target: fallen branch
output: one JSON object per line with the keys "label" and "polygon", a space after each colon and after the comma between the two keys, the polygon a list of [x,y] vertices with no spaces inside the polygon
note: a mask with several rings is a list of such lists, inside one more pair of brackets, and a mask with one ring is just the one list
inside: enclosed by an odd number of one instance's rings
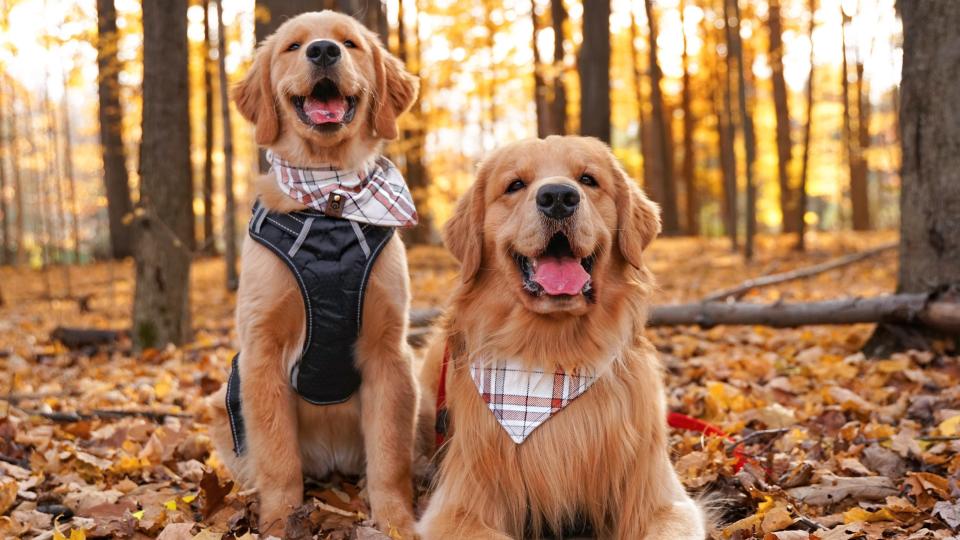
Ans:
{"label": "fallen branch", "polygon": [[831,270],[849,265],[880,254],[898,247],[898,243],[892,242],[871,249],[830,260],[823,263],[786,272],[768,275],[746,280],[735,286],[712,293],[703,298],[704,302],[722,301],[732,297],[738,299],[751,290],[814,276]]}
{"label": "fallen branch", "polygon": [[111,330],[105,330],[81,328],[58,327],[51,332],[50,339],[59,341],[66,347],[71,350],[94,346],[108,345],[114,343],[119,340],[123,332]]}
{"label": "fallen branch", "polygon": [[719,325],[759,325],[775,327],[791,327],[820,324],[891,323],[922,324],[929,327],[949,332],[960,332],[960,303],[951,301],[929,300],[928,294],[901,294],[866,298],[857,298],[805,303],[781,303],[767,304],[704,302],[654,307],[650,314],[648,326],[696,325],[707,327]]}

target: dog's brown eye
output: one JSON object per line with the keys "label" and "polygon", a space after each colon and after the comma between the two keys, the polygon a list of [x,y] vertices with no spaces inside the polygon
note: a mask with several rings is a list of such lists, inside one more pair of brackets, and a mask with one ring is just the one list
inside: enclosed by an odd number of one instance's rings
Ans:
{"label": "dog's brown eye", "polygon": [[598,186],[597,180],[592,176],[588,174],[582,174],[579,179],[580,183],[587,186],[594,187]]}
{"label": "dog's brown eye", "polygon": [[523,189],[527,186],[522,180],[516,179],[508,185],[507,190],[506,188],[506,193],[512,193]]}
{"label": "dog's brown eye", "polygon": [[300,43],[295,42],[291,44],[290,44],[286,50],[289,51],[294,51],[299,49],[300,47]]}
{"label": "dog's brown eye", "polygon": [[345,40],[343,43],[343,45],[347,48],[356,48],[356,44],[351,40]]}

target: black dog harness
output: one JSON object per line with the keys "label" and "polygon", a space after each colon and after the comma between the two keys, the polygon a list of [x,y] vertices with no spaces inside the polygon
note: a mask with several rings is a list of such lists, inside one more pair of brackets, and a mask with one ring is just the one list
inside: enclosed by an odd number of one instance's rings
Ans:
{"label": "black dog harness", "polygon": [[[286,264],[296,279],[304,302],[306,319],[306,336],[301,355],[290,371],[290,384],[300,397],[312,404],[323,405],[341,403],[349,399],[360,386],[361,376],[355,365],[354,348],[360,330],[365,288],[375,261],[393,234],[394,229],[335,218],[315,211],[304,211],[281,214],[270,213],[257,202],[248,229],[251,238],[272,251]],[[234,357],[227,385],[226,405],[236,454],[240,455],[245,449],[245,432],[241,411],[240,378],[238,366],[238,355]]]}

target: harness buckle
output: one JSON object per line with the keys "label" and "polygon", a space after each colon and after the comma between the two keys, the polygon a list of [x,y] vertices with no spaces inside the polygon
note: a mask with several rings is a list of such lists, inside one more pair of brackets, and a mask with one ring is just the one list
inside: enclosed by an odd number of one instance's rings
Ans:
{"label": "harness buckle", "polygon": [[333,192],[328,195],[327,204],[324,213],[327,217],[341,218],[343,214],[344,199],[344,195],[334,192]]}

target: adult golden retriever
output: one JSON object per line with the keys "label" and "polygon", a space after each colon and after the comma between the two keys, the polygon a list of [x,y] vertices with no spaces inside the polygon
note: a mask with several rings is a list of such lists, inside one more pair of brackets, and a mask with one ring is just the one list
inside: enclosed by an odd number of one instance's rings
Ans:
{"label": "adult golden retriever", "polygon": [[[234,455],[224,402],[226,387],[213,397],[213,439],[221,457],[242,485],[258,489],[260,500],[260,533],[282,535],[286,516],[303,501],[303,474],[320,477],[334,470],[350,474],[365,473],[373,517],[384,531],[395,529],[410,538],[413,526],[411,474],[417,393],[406,336],[409,288],[405,249],[395,234],[382,251],[368,282],[362,313],[363,324],[355,349],[356,364],[363,378],[359,391],[343,404],[317,406],[300,399],[288,381],[291,365],[298,359],[305,340],[305,307],[293,274],[278,257],[248,236],[243,245],[241,278],[237,298],[237,327],[240,351],[239,366],[247,448],[241,456]],[[350,17],[328,11],[302,14],[286,22],[259,46],[251,70],[232,95],[241,113],[255,125],[256,141],[301,168],[329,164],[341,169],[355,169],[379,154],[383,140],[397,138],[396,118],[412,105],[419,83],[383,47],[376,36]],[[305,208],[282,192],[268,173],[257,180],[259,199],[271,212],[284,213]]]}
{"label": "adult golden retriever", "polygon": [[[706,535],[702,511],[686,493],[671,464],[668,453],[665,398],[659,361],[652,345],[643,336],[646,307],[653,280],[643,262],[643,251],[659,232],[659,210],[623,171],[605,144],[590,138],[557,136],[514,143],[494,152],[480,165],[477,180],[461,199],[445,230],[445,243],[461,264],[462,283],[456,288],[444,325],[444,340],[430,349],[421,379],[427,404],[436,396],[444,348],[449,353],[445,389],[452,435],[444,445],[436,486],[417,529],[424,539],[502,539],[557,531],[580,519],[587,519],[601,538],[700,539]],[[471,369],[505,358],[517,359],[525,367],[570,373],[597,373],[594,384],[517,444],[502,427],[479,392]],[[433,427],[432,407],[426,405],[421,426]]]}

